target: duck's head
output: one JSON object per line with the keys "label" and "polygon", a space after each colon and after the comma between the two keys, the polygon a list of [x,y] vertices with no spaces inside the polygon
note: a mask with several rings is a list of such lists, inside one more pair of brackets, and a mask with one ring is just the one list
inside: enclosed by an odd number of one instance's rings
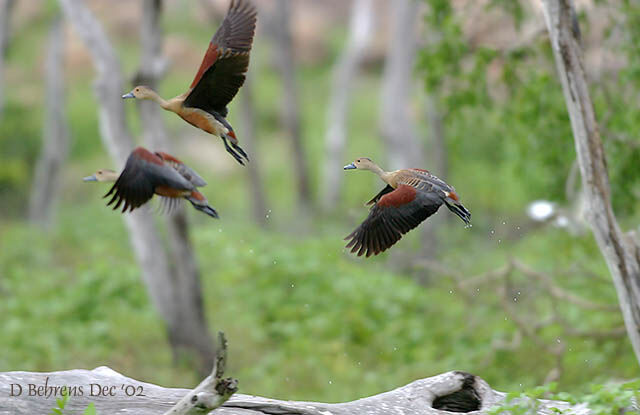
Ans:
{"label": "duck's head", "polygon": [[344,170],[358,169],[365,170],[375,170],[376,166],[376,165],[370,158],[366,157],[360,157],[355,160],[351,163],[345,166],[344,165]]}
{"label": "duck's head", "polygon": [[146,86],[141,85],[135,87],[132,91],[122,96],[123,99],[135,98],[136,99],[153,99],[156,94],[152,89]]}
{"label": "duck's head", "polygon": [[83,178],[83,181],[87,182],[91,181],[104,182],[113,182],[117,180],[118,175],[115,171],[107,169],[100,169],[95,174]]}

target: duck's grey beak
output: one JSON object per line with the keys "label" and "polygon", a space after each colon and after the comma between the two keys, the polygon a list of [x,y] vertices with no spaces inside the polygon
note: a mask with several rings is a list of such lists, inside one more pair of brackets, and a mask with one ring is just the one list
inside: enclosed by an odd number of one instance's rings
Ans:
{"label": "duck's grey beak", "polygon": [[134,92],[130,92],[122,96],[122,100],[123,99],[135,98],[134,94],[132,93]]}
{"label": "duck's grey beak", "polygon": [[351,163],[349,164],[345,166],[344,165],[344,170],[357,169],[357,167],[353,164],[355,163]]}
{"label": "duck's grey beak", "polygon": [[83,178],[83,181],[87,182],[94,181],[98,181],[95,175],[96,174],[89,176]]}

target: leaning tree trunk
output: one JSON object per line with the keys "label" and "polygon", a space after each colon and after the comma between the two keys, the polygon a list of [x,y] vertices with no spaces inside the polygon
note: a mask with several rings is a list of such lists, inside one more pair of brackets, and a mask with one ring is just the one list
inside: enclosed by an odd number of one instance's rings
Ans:
{"label": "leaning tree trunk", "polygon": [[577,21],[573,18],[573,10],[570,0],[543,0],[545,18],[551,41],[559,77],[562,85],[573,132],[578,162],[588,206],[587,217],[599,247],[608,265],[617,293],[626,328],[638,361],[640,362],[640,247],[635,233],[624,234],[617,221],[612,209],[610,187],[604,150],[600,136],[593,105],[587,84],[583,57],[578,37],[580,32],[574,29]]}
{"label": "leaning tree trunk", "polygon": [[383,138],[386,150],[388,169],[397,169],[411,167],[418,167],[424,164],[421,145],[417,137],[409,112],[411,97],[414,64],[417,50],[416,36],[417,18],[417,4],[415,0],[399,0],[388,3],[390,11],[393,15],[391,36],[384,70],[379,121],[381,134]]}
{"label": "leaning tree trunk", "polygon": [[15,2],[15,0],[0,0],[0,115],[1,117],[4,107],[4,68],[5,62],[4,62],[9,41],[10,33],[10,19]]}
{"label": "leaning tree trunk", "polygon": [[299,101],[293,50],[294,46],[291,31],[291,12],[292,2],[288,0],[277,0],[274,20],[271,24],[275,40],[276,60],[283,85],[283,96],[282,119],[285,130],[292,143],[293,157],[292,164],[296,170],[292,173],[296,180],[296,185],[300,206],[303,212],[307,211],[312,205],[311,188],[301,131],[300,112],[300,101]]}
{"label": "leaning tree trunk", "polygon": [[347,135],[347,121],[349,113],[349,101],[354,81],[368,45],[373,26],[373,0],[355,0],[353,6],[349,28],[349,37],[347,44],[333,70],[331,92],[327,112],[327,126],[325,140],[325,155],[323,181],[324,190],[323,195],[324,208],[330,209],[336,206],[341,192],[344,174],[342,167],[345,161],[344,153]]}
{"label": "leaning tree trunk", "polygon": [[61,181],[61,168],[67,157],[69,129],[64,111],[65,106],[64,69],[64,44],[65,40],[64,29],[61,18],[57,17],[53,21],[49,36],[45,61],[45,115],[43,127],[43,138],[41,154],[36,166],[29,204],[29,217],[31,221],[46,228],[50,227],[54,213],[56,199],[59,192]]}
{"label": "leaning tree trunk", "polygon": [[[134,144],[132,137],[127,126],[124,108],[121,94],[124,89],[124,83],[120,63],[100,24],[81,0],[58,0],[68,22],[71,23],[78,35],[87,47],[97,71],[95,90],[99,107],[99,123],[102,141],[116,164],[122,168]],[[202,333],[185,332],[184,327],[194,323],[183,321],[181,310],[186,306],[180,303],[186,299],[176,296],[172,289],[174,281],[177,277],[171,273],[165,249],[154,224],[153,216],[142,208],[124,216],[134,253],[141,269],[142,277],[154,305],[159,312],[167,327],[171,344],[189,344],[195,347],[200,344]],[[201,295],[194,292],[193,297]]]}
{"label": "leaning tree trunk", "polygon": [[[195,352],[201,360],[200,368],[209,367],[213,362],[214,348],[206,320],[201,292],[200,274],[189,236],[188,224],[183,204],[179,206],[167,219],[167,226],[171,260],[176,277],[169,288],[173,293],[176,300],[177,319],[183,322],[179,327],[180,332],[170,338],[174,352],[174,359],[180,351]],[[140,30],[142,55],[139,69],[133,81],[134,85],[143,84],[155,89],[163,76],[167,65],[162,53],[163,34],[160,24],[162,9],[162,0],[144,0]],[[137,101],[143,128],[143,137],[146,146],[153,150],[163,150],[170,152],[170,144],[160,108],[153,101]]]}

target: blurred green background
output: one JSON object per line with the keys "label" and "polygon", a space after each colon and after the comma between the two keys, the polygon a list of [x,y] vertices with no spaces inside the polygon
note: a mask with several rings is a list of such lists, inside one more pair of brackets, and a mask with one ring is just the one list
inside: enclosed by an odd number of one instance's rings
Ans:
{"label": "blurred green background", "polygon": [[[424,101],[429,95],[441,113],[448,167],[446,176],[473,214],[473,227],[467,228],[445,210],[431,218],[436,236],[431,256],[425,259],[420,231],[412,231],[389,252],[364,260],[345,252],[343,239],[368,213],[363,204],[383,187],[372,175],[347,172],[340,202],[328,210],[321,208],[327,107],[332,69],[345,45],[351,2],[295,2],[292,19],[303,144],[313,192],[313,207],[298,206],[292,148],[280,121],[282,90],[272,41],[259,26],[250,66],[256,111],[256,148],[250,156],[258,161],[269,207],[265,227],[252,220],[247,171],[230,158],[219,141],[189,126],[173,114],[164,114],[175,155],[196,169],[210,184],[202,190],[222,216],[218,222],[188,208],[191,236],[201,273],[206,313],[211,331],[225,331],[230,345],[229,375],[240,379],[241,392],[288,399],[343,401],[377,393],[447,370],[464,370],[482,377],[498,390],[519,390],[554,379],[566,391],[582,391],[588,383],[637,377],[638,366],[625,333],[607,268],[581,216],[579,196],[565,190],[575,156],[570,126],[546,34],[529,31],[544,24],[539,11],[523,2],[427,0],[419,5],[421,24],[410,111],[426,155],[432,142]],[[51,21],[58,13],[56,2],[18,2],[13,13],[4,71],[5,107],[0,119],[0,371],[20,370],[49,371],[106,365],[130,377],[167,386],[191,387],[201,380],[187,361],[174,364],[163,324],[149,301],[120,215],[107,208],[101,197],[108,187],[82,183],[81,178],[100,168],[114,168],[100,141],[91,60],[69,26],[66,30],[66,112],[69,118],[71,145],[53,227],[48,232],[28,222],[26,206],[43,132],[45,51]],[[621,1],[578,1],[578,12],[593,96],[605,144],[616,213],[625,229],[639,226],[640,100],[640,3]],[[374,1],[377,21],[370,49],[353,85],[344,164],[359,156],[370,156],[385,168],[386,150],[378,132],[381,82],[389,29],[389,2]],[[180,94],[189,84],[215,28],[203,14],[203,2],[167,0],[162,22],[170,67],[158,90],[164,97]],[[127,76],[134,73],[139,61],[140,2],[119,1],[116,8],[99,1],[87,1],[115,45]],[[587,308],[551,297],[549,284],[517,269],[506,276],[465,286],[463,281],[506,266],[513,258],[552,278],[553,285],[602,307]],[[526,207],[539,199],[551,201],[570,227],[532,221]],[[231,104],[229,118],[243,143],[238,99]],[[142,128],[134,104],[127,106],[129,121],[138,135]],[[207,2],[224,13],[225,1]],[[271,0],[256,3],[273,13]],[[311,21],[313,7],[327,9]]]}

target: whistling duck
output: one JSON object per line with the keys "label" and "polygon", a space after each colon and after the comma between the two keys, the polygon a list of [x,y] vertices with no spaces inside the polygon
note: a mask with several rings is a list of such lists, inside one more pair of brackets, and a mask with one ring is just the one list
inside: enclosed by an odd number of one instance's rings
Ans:
{"label": "whistling duck", "polygon": [[215,218],[219,218],[216,210],[209,206],[206,197],[195,188],[207,185],[205,181],[193,170],[176,158],[164,152],[157,152],[153,153],[143,147],[136,147],[129,156],[124,169],[119,175],[114,171],[105,169],[99,170],[92,176],[85,177],[83,181],[116,182],[104,197],[113,196],[107,205],[115,204],[112,209],[117,210],[124,201],[122,212],[131,211],[146,203],[156,194],[162,196],[162,200],[167,210],[171,210],[179,200],[183,198],[187,200],[198,210]]}
{"label": "whistling duck", "polygon": [[443,203],[454,213],[460,217],[466,224],[470,223],[471,213],[459,202],[459,198],[454,189],[443,181],[425,170],[419,169],[403,169],[390,172],[386,172],[369,158],[361,157],[343,168],[347,170],[356,169],[373,171],[388,185],[366,204],[373,205],[366,220],[349,235],[344,240],[351,240],[346,246],[359,256],[364,254],[368,257],[385,251],[401,239],[402,235],[416,227],[423,221],[435,213]]}
{"label": "whistling duck", "polygon": [[148,86],[137,86],[130,92],[122,96],[123,99],[131,98],[151,100],[156,102],[164,109],[175,113],[192,125],[222,139],[226,149],[240,164],[244,165],[243,157],[248,161],[248,156],[238,144],[238,140],[231,126],[225,118],[228,114],[227,105],[233,99],[244,82],[249,63],[249,57],[256,25],[256,8],[247,0],[232,0],[228,12],[221,25],[212,38],[199,69],[189,88],[186,92],[166,101]]}

